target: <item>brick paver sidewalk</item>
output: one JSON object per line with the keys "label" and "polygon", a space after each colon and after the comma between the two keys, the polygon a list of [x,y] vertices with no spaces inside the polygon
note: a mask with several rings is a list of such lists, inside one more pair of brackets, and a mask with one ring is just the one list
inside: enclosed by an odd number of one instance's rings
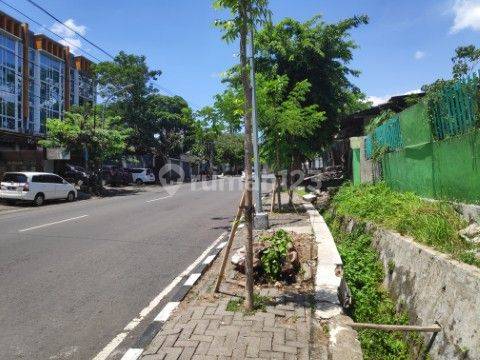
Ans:
{"label": "brick paver sidewalk", "polygon": [[[283,299],[283,303],[273,306],[267,306],[265,313],[260,311],[248,316],[241,311],[233,313],[225,310],[229,299],[224,299],[211,303],[204,301],[193,302],[186,308],[182,309],[168,322],[146,350],[143,357],[144,360],[170,359],[242,359],[246,358],[265,359],[309,359],[309,352],[311,313],[308,301],[298,302],[298,299]],[[292,302],[287,300],[296,300]]]}
{"label": "brick paver sidewalk", "polygon": [[[311,292],[303,294],[283,294],[275,288],[255,288],[256,293],[269,297],[271,305],[267,305],[264,311],[259,310],[252,314],[247,314],[242,311],[232,312],[226,310],[228,302],[234,297],[223,294],[211,295],[223,254],[223,252],[210,269],[193,289],[186,299],[173,314],[143,353],[142,360],[175,359],[242,359],[246,358],[263,359],[302,359],[319,358],[312,355],[311,337],[319,335],[313,328],[313,283]],[[274,214],[270,219],[271,228],[283,227],[290,231],[311,232],[308,215],[301,211],[301,206],[298,206],[299,213]],[[240,247],[244,243],[245,229],[242,229],[236,236],[233,249]],[[230,264],[226,274],[227,278],[233,274]],[[243,288],[238,288],[237,293],[243,294]],[[226,283],[221,288],[228,288]]]}

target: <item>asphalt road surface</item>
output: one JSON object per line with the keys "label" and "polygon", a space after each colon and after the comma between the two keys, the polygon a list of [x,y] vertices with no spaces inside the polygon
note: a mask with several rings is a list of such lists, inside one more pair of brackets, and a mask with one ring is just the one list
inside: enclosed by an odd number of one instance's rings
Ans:
{"label": "asphalt road surface", "polygon": [[[241,193],[238,177],[232,190],[224,179],[196,185],[192,191],[191,184],[181,184],[173,196],[160,187],[149,188],[149,191],[117,197],[47,205],[40,208],[23,208],[17,212],[0,212],[0,359],[92,359],[177,276],[189,266],[228,226],[235,212]],[[144,327],[141,323],[114,352],[119,354],[132,343]],[[205,185],[216,185],[218,190],[204,189]]]}

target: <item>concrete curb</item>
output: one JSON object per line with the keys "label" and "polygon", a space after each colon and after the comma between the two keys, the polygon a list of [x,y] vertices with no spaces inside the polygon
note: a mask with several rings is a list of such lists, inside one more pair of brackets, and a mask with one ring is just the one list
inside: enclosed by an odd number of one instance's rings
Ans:
{"label": "concrete curb", "polygon": [[315,279],[315,294],[316,304],[315,317],[320,320],[328,321],[329,334],[330,334],[328,350],[330,359],[335,360],[359,360],[363,359],[362,349],[357,337],[357,332],[347,324],[353,321],[347,316],[343,315],[343,309],[338,296],[348,292],[345,282],[343,279],[343,263],[330,230],[324,219],[311,203],[304,203],[303,206],[306,210],[309,216],[315,239],[317,246],[317,269]]}
{"label": "concrete curb", "polygon": [[175,309],[179,306],[181,302],[206,271],[208,270],[213,262],[221,252],[228,242],[224,240],[227,233],[223,233],[220,237],[220,241],[218,245],[214,246],[198,265],[188,274],[185,275],[186,280],[178,284],[172,292],[173,294],[170,299],[145,330],[142,335],[138,338],[133,347],[128,349],[122,357],[121,360],[136,360],[141,356],[143,352],[168,320]]}
{"label": "concrete curb", "polygon": [[304,203],[303,206],[306,210],[309,216],[315,239],[317,246],[317,269],[315,279],[315,296],[317,304],[316,315],[317,318],[328,319],[342,313],[342,309],[338,295],[342,282],[342,272],[343,264],[332,235],[324,219],[311,203]]}

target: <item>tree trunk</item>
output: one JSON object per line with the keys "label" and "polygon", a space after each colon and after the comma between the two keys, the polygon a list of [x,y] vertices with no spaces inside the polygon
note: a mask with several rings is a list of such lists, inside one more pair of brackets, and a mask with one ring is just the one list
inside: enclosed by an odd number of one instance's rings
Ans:
{"label": "tree trunk", "polygon": [[280,151],[278,142],[276,142],[276,165],[275,180],[276,192],[277,196],[278,212],[281,212],[281,196],[282,178],[280,172],[281,168],[280,157]]}
{"label": "tree trunk", "polygon": [[247,225],[246,252],[245,272],[246,276],[246,285],[245,308],[250,311],[253,310],[253,212],[252,189],[252,162],[251,164],[253,150],[252,141],[252,91],[247,68],[247,39],[249,19],[248,16],[248,0],[239,0],[239,13],[241,21],[240,34],[240,51],[241,73],[241,79],[245,96],[245,103],[244,107],[245,117],[245,137],[244,141],[245,163],[245,220]]}
{"label": "tree trunk", "polygon": [[286,182],[288,194],[288,204],[289,206],[293,206],[293,199],[292,180],[292,167],[290,163],[289,166],[287,168],[287,177]]}
{"label": "tree trunk", "polygon": [[277,188],[276,189],[277,193],[277,197],[278,211],[281,212],[281,194],[282,182],[282,178],[280,174],[277,174],[276,177]]}

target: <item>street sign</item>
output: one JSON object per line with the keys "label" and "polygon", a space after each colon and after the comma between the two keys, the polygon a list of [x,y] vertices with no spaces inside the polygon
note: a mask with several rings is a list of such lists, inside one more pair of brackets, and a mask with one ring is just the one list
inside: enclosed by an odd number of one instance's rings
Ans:
{"label": "street sign", "polygon": [[48,150],[47,148],[46,156],[47,160],[70,160],[70,151],[67,150],[63,148],[49,148]]}

